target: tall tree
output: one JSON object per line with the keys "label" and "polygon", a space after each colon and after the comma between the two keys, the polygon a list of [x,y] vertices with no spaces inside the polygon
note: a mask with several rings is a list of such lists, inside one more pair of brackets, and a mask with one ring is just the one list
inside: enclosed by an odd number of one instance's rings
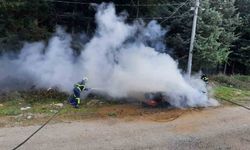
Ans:
{"label": "tall tree", "polygon": [[228,53],[226,49],[221,47],[222,44],[218,41],[223,31],[223,28],[219,26],[222,24],[222,15],[212,7],[209,1],[210,0],[203,0],[201,4],[201,8],[199,14],[197,30],[197,37],[194,54],[195,58],[194,65],[200,68],[210,68],[210,69],[214,67],[218,64],[221,63],[227,59]]}
{"label": "tall tree", "polygon": [[240,73],[249,74],[250,72],[250,45],[249,47],[250,39],[250,1],[248,0],[236,0],[236,3],[237,11],[242,19],[242,24],[237,28],[236,33],[240,35],[239,38],[236,43],[236,47],[233,49],[233,53],[230,56],[230,63],[231,73]]}
{"label": "tall tree", "polygon": [[4,0],[0,2],[0,36],[0,43],[1,47],[0,48],[0,52],[6,49],[5,45],[14,45],[13,42],[19,43],[19,41],[26,40],[32,41],[46,38],[48,35],[49,28],[50,24],[49,13],[49,6],[45,1],[41,0]]}
{"label": "tall tree", "polygon": [[198,25],[197,40],[196,44],[195,61],[194,62],[196,67],[205,69],[206,70],[214,70],[215,68],[220,69],[216,71],[222,71],[220,66],[228,61],[228,57],[231,52],[231,48],[233,47],[233,42],[238,38],[235,32],[236,28],[240,25],[239,15],[236,13],[236,9],[234,5],[235,1],[233,0],[222,1],[204,0],[201,4],[200,12],[199,16]]}
{"label": "tall tree", "polygon": [[159,1],[153,0],[150,1],[155,1],[151,3],[159,4],[157,3],[166,4],[160,7],[149,8],[155,16],[161,16],[164,18],[158,21],[164,27],[168,30],[166,38],[166,42],[167,46],[170,50],[170,54],[179,62],[179,66],[183,69],[187,68],[186,67],[187,60],[190,40],[192,25],[192,21],[193,15],[192,11],[189,9],[194,5],[192,1],[180,0],[161,0]]}
{"label": "tall tree", "polygon": [[[235,5],[235,0],[219,0],[221,1],[215,0],[211,0],[213,1],[210,1],[212,6],[218,11],[222,14],[222,22],[221,27],[223,27],[222,33],[219,38],[219,41],[221,44],[220,48],[224,48],[225,49],[231,53],[233,48],[235,48],[235,46],[233,43],[237,40],[239,35],[235,32],[237,27],[239,27],[241,24],[241,20],[239,16],[239,13],[237,13]],[[224,70],[224,74],[226,71],[227,63],[229,63],[231,62],[227,60],[229,59],[225,60]],[[222,66],[221,68],[223,68]]]}

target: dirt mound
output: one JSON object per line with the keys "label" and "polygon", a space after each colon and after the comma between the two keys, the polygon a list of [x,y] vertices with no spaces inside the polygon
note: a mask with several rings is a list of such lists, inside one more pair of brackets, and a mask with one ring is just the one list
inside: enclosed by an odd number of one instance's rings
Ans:
{"label": "dirt mound", "polygon": [[171,121],[176,119],[182,115],[193,111],[200,111],[200,109],[184,109],[170,108],[172,109],[164,108],[146,108],[139,106],[130,105],[126,104],[126,105],[106,106],[102,107],[97,110],[97,116],[103,118],[111,117],[115,117],[121,119],[123,119],[128,120],[126,119],[133,120],[146,120],[151,121],[164,122]]}
{"label": "dirt mound", "polygon": [[[105,119],[103,120],[110,119],[118,119],[120,121],[146,121],[165,122],[172,121],[184,115],[189,114],[195,111],[201,111],[198,109],[193,109],[161,108],[145,108],[140,105],[126,104],[114,104],[112,105],[93,106],[95,108],[90,108],[86,106],[79,109],[70,109],[69,110],[70,106],[66,106],[66,110],[61,112],[57,117],[50,122],[51,124],[61,122],[70,122],[76,120],[78,121],[83,120],[92,120]],[[41,124],[47,120],[52,114],[40,113],[32,113],[32,119],[27,119],[26,113],[14,116],[0,116],[0,127],[20,126],[24,126],[36,124]]]}

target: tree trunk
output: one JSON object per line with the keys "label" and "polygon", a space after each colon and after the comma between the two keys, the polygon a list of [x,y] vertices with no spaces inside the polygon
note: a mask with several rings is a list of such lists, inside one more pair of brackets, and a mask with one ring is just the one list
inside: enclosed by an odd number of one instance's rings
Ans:
{"label": "tree trunk", "polygon": [[234,74],[235,63],[233,63],[232,68],[232,72],[230,73]]}
{"label": "tree trunk", "polygon": [[225,75],[227,70],[227,63],[225,63],[224,68],[223,74]]}

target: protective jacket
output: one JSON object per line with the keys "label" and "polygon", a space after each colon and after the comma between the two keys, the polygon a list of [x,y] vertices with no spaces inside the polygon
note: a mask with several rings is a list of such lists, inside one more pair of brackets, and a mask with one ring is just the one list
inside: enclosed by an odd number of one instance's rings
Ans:
{"label": "protective jacket", "polygon": [[81,91],[86,90],[87,90],[86,86],[84,81],[80,81],[82,82],[79,82],[75,84],[73,89],[73,93],[70,99],[71,106],[72,104],[74,107],[78,107],[78,105],[79,105],[81,101],[80,102],[80,97]]}

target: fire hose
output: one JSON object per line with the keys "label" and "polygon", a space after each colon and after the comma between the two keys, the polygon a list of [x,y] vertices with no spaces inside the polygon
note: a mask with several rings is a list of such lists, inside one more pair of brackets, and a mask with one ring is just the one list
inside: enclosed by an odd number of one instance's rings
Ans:
{"label": "fire hose", "polygon": [[24,144],[33,136],[40,130],[49,123],[52,119],[56,117],[63,108],[60,109],[56,112],[52,115],[54,116],[52,116],[41,126],[34,132],[22,142],[14,148],[11,150],[16,150],[17,149]]}
{"label": "fire hose", "polygon": [[[14,148],[11,150],[15,150],[22,146],[24,144],[32,137],[39,131],[44,127],[53,119],[62,111],[60,110],[63,110],[64,107],[61,108],[61,109],[60,109],[51,116],[47,121],[34,132],[22,142]],[[99,90],[99,88],[98,88],[91,88],[88,90],[94,90],[92,89]],[[47,91],[51,90],[53,88],[48,88]],[[66,104],[64,102],[64,105],[63,106]]]}
{"label": "fire hose", "polygon": [[245,106],[241,104],[234,102],[230,100],[223,99],[221,100],[226,101],[232,104],[239,106],[248,110],[250,110],[250,107]]}

